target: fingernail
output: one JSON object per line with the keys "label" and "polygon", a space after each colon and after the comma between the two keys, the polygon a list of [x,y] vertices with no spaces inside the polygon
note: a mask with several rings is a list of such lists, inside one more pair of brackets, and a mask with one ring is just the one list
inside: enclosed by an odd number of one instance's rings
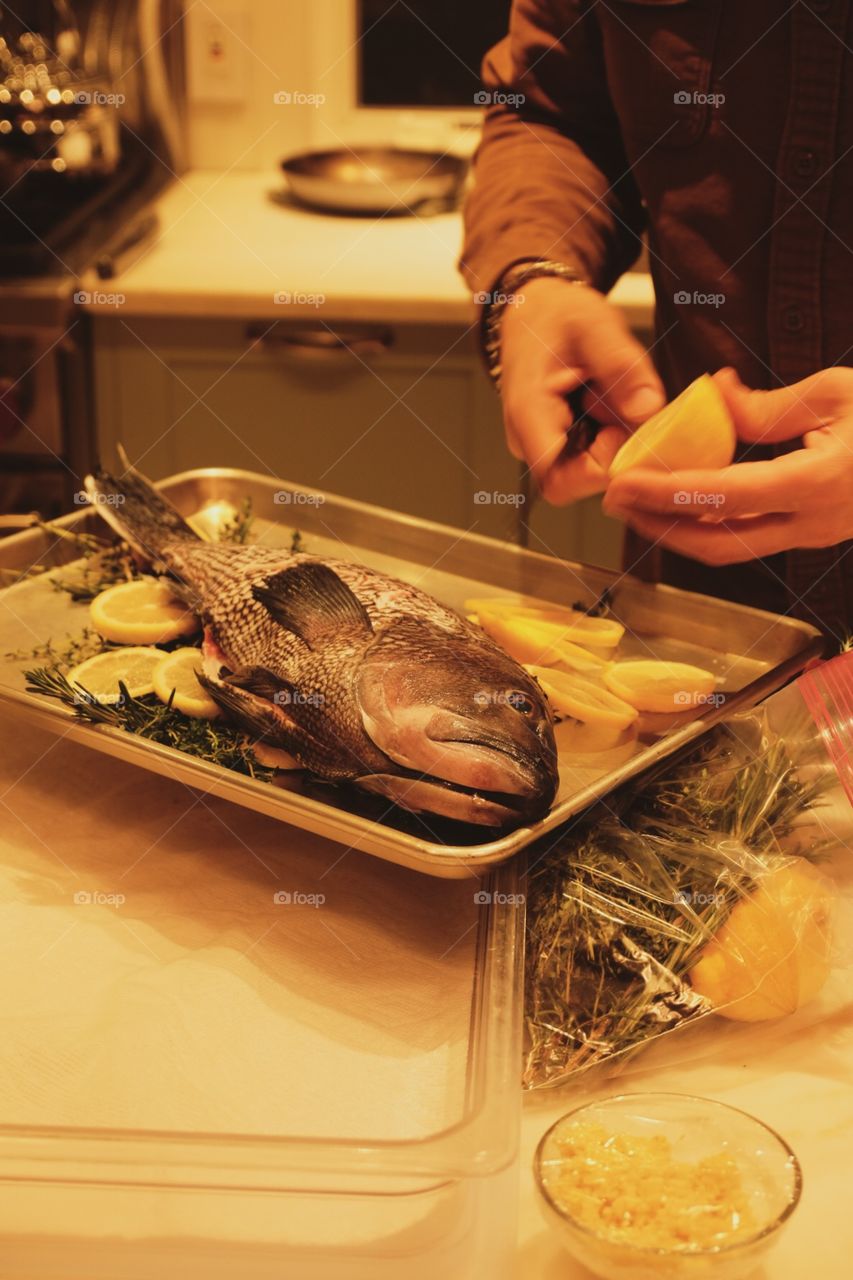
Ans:
{"label": "fingernail", "polygon": [[664,400],[660,392],[651,387],[646,386],[638,389],[628,396],[623,403],[623,412],[629,420],[643,421],[661,408],[664,404]]}

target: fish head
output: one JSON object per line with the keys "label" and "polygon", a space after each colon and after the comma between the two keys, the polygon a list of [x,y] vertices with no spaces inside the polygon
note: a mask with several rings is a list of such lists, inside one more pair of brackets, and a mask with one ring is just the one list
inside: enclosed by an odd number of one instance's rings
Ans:
{"label": "fish head", "polygon": [[405,620],[385,629],[366,651],[359,666],[355,690],[365,732],[397,768],[390,772],[358,779],[360,785],[389,797],[403,807],[495,827],[514,826],[543,817],[554,800],[558,779],[553,724],[544,695],[536,682],[508,655],[474,628],[452,632],[431,623]]}

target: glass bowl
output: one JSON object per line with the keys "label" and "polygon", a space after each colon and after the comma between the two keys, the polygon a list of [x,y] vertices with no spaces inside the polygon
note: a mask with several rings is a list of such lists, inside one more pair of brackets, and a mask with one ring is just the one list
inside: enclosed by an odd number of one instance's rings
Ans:
{"label": "glass bowl", "polygon": [[[752,1274],[778,1239],[779,1231],[798,1205],[803,1181],[799,1162],[788,1144],[767,1126],[746,1113],[716,1101],[672,1093],[637,1093],[621,1095],[579,1107],[561,1118],[543,1135],[534,1158],[534,1171],[541,1208],[569,1252],[593,1274],[608,1280],[690,1280],[706,1276],[718,1280],[742,1280]],[[710,1232],[715,1242],[650,1244],[631,1241],[630,1217],[611,1224],[597,1217],[607,1201],[589,1184],[583,1192],[583,1204],[574,1212],[569,1209],[556,1184],[570,1164],[560,1145],[571,1135],[593,1137],[603,1130],[607,1141],[623,1134],[627,1140],[665,1139],[665,1159],[693,1166],[712,1157],[735,1164],[740,1187],[732,1190],[732,1199],[751,1220],[727,1243],[725,1232]],[[656,1198],[654,1202],[659,1224],[687,1230],[712,1214],[714,1201],[709,1197],[707,1206],[689,1201],[678,1208],[671,1193],[668,1205]],[[639,1194],[651,1187],[655,1168],[646,1164],[640,1176]],[[587,1180],[595,1169],[589,1157],[575,1163]],[[602,1155],[608,1161],[623,1159],[608,1148]],[[642,1163],[647,1149],[643,1140],[637,1159]],[[591,1125],[594,1129],[577,1130],[579,1124]]]}

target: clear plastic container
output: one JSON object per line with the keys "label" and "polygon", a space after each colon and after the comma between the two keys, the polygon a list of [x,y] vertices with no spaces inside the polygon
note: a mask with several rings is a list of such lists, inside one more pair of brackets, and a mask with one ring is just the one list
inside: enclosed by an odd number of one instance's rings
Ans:
{"label": "clear plastic container", "polygon": [[853,651],[848,651],[828,661],[816,665],[804,672],[797,680],[768,699],[765,705],[768,725],[792,747],[801,744],[804,756],[814,763],[822,763],[834,770],[849,800],[853,803]]}
{"label": "clear plastic container", "polygon": [[161,1280],[165,1276],[293,1280],[469,1280],[472,1275],[506,1276],[515,1247],[523,910],[511,865],[485,880],[439,881],[351,852],[207,797],[193,805],[188,789],[63,742],[49,751],[50,783],[46,787],[44,761],[51,739],[15,723],[0,733],[0,776],[13,782],[14,815],[0,829],[0,951],[6,1032],[0,1055],[0,1277],[4,1280]]}

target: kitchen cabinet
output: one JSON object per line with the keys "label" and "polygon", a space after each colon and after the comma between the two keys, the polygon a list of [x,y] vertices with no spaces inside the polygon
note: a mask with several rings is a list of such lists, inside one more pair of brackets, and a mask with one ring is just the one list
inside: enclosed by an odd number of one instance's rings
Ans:
{"label": "kitchen cabinet", "polygon": [[[198,466],[244,468],[493,536],[516,539],[520,523],[519,466],[505,449],[499,401],[483,373],[473,328],[452,324],[383,324],[335,321],[317,308],[315,317],[280,321],[243,319],[97,315],[94,319],[94,355],[98,453],[106,466],[114,459],[116,444],[123,443],[134,463],[154,478]],[[620,526],[602,517],[597,499],[557,511],[538,502],[532,511],[530,545],[533,550],[615,566],[619,559]]]}

